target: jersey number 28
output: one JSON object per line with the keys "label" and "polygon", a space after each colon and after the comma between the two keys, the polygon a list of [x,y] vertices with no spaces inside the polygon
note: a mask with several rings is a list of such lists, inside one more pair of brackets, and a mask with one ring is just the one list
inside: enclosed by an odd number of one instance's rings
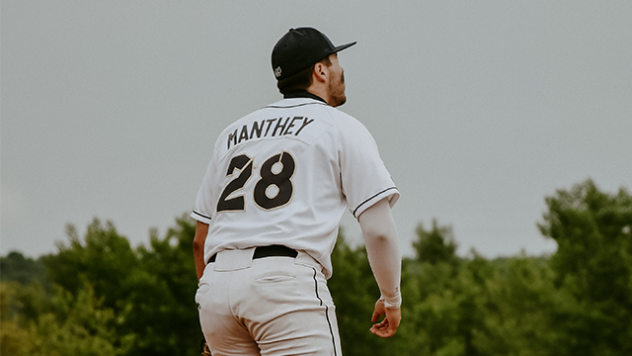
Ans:
{"label": "jersey number 28", "polygon": [[[286,205],[291,201],[294,189],[292,179],[294,175],[296,167],[294,157],[288,152],[284,151],[269,158],[264,162],[260,169],[260,178],[254,187],[253,196],[255,204],[260,208],[264,210],[272,210]],[[226,176],[229,177],[233,176],[236,168],[239,172],[235,178],[231,179],[222,192],[217,205],[217,212],[238,211],[245,211],[245,194],[239,195],[232,195],[243,189],[252,176],[254,160],[246,154],[242,154],[232,158],[229,164]]]}

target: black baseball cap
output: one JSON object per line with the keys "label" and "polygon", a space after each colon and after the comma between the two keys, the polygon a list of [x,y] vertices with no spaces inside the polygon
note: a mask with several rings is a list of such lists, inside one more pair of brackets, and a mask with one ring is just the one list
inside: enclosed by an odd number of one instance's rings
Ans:
{"label": "black baseball cap", "polygon": [[306,27],[301,28],[291,29],[276,43],[272,52],[272,66],[276,79],[279,80],[287,78],[331,55],[358,43],[354,42],[339,46],[334,46],[327,36],[314,28]]}

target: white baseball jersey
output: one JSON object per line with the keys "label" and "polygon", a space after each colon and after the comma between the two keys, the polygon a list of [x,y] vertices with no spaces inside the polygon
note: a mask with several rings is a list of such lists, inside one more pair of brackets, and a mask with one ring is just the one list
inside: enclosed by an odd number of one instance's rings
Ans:
{"label": "white baseball jersey", "polygon": [[362,212],[383,198],[388,198],[392,207],[399,197],[399,193],[380,157],[376,143],[364,125],[354,118],[318,100],[308,97],[285,99],[247,115],[227,127],[219,136],[214,147],[214,152],[198,193],[192,218],[209,225],[204,254],[205,261],[217,252],[226,249],[244,249],[256,246],[283,245],[306,252],[323,266],[326,279],[332,275],[331,253],[336,241],[340,221],[346,208],[357,218]]}

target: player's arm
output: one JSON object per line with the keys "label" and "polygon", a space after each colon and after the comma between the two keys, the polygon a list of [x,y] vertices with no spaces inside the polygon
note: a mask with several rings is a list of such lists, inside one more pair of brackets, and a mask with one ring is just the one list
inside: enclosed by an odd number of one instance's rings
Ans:
{"label": "player's arm", "polygon": [[198,221],[196,227],[195,235],[193,242],[193,252],[195,264],[197,275],[198,280],[201,278],[204,271],[205,266],[204,255],[204,248],[205,242],[209,227],[209,225]]}
{"label": "player's arm", "polygon": [[385,198],[376,203],[361,214],[358,218],[366,245],[369,262],[382,295],[376,303],[372,321],[377,322],[382,314],[386,318],[381,322],[373,325],[371,332],[381,337],[390,337],[394,335],[399,325],[401,318],[401,296],[400,291],[401,265],[401,255],[396,227],[392,216],[388,199]]}

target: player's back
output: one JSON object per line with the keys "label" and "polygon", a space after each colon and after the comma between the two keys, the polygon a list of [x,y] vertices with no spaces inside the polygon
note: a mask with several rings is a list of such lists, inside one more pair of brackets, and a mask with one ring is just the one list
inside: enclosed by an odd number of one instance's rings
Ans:
{"label": "player's back", "polygon": [[399,196],[397,189],[379,156],[377,145],[368,131],[358,120],[318,100],[310,98],[283,99],[244,117],[230,125],[221,133],[214,147],[214,153],[197,196],[196,207],[192,215],[199,221],[209,224],[209,231],[205,244],[205,261],[221,249],[245,249],[250,247],[281,244],[297,250],[305,251],[322,264],[328,277],[332,270],[330,256],[336,240],[340,220],[346,208],[356,217],[377,201],[387,198],[393,205]]}
{"label": "player's back", "polygon": [[207,182],[213,206],[205,208],[213,210],[207,242],[213,244],[213,250],[245,248],[259,245],[282,244],[318,255],[333,248],[340,218],[347,207],[341,187],[338,136],[337,120],[355,120],[317,100],[301,98],[283,100],[246,116],[227,127],[218,138],[211,166],[216,170]]}

